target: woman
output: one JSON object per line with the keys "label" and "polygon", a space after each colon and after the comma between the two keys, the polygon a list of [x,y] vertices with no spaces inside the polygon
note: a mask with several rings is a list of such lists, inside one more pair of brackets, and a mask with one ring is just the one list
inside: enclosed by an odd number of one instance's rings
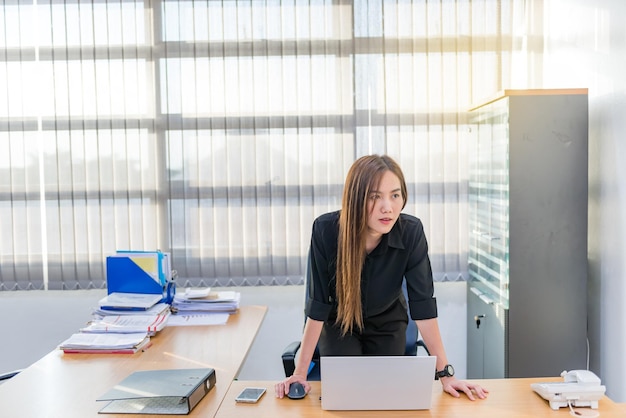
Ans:
{"label": "woman", "polygon": [[314,221],[311,240],[309,290],[305,311],[307,318],[294,374],[275,386],[276,396],[282,398],[288,391],[291,383],[300,382],[308,393],[310,386],[306,380],[307,370],[317,345],[322,356],[354,355],[403,355],[405,348],[405,333],[408,320],[406,302],[402,293],[402,280],[406,278],[410,313],[432,355],[437,356],[437,374],[446,392],[458,398],[463,391],[472,400],[476,397],[483,399],[488,391],[478,385],[456,379],[452,368],[448,363],[438,326],[431,267],[427,252],[427,244],[422,225],[419,219],[401,212],[407,202],[407,190],[403,174],[397,163],[388,156],[371,155],[359,158],[349,170],[344,187],[341,211],[324,214]]}

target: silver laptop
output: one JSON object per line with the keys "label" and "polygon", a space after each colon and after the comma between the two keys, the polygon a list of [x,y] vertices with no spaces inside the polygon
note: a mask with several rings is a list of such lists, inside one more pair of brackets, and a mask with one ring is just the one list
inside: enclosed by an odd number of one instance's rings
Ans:
{"label": "silver laptop", "polygon": [[323,410],[412,410],[429,409],[431,405],[436,363],[436,357],[432,356],[353,356],[349,357],[321,357],[321,402]]}

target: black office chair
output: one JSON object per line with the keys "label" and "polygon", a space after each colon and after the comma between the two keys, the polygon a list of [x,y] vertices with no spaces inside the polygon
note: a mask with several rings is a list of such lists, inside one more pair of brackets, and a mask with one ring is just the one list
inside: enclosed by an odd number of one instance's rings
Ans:
{"label": "black office chair", "polygon": [[[413,356],[417,354],[420,347],[425,351],[426,355],[431,355],[424,342],[419,338],[417,326],[413,320],[409,317],[406,333],[406,341],[405,356]],[[296,341],[289,344],[282,353],[282,359],[285,375],[287,377],[291,376],[295,369],[295,359],[300,346],[300,341]],[[318,348],[316,347],[307,375],[307,380],[314,381],[320,380],[320,357]],[[406,285],[406,281],[403,281],[403,292],[406,300],[408,300]],[[308,295],[308,283],[305,283],[305,299]],[[308,261],[306,269],[310,269],[310,260],[307,256]],[[308,279],[308,270],[305,276]]]}

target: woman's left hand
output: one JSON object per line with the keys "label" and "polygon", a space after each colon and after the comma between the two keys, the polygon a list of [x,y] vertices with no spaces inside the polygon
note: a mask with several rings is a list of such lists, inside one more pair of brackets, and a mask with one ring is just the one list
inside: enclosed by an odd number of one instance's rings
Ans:
{"label": "woman's left hand", "polygon": [[458,380],[453,377],[445,377],[441,379],[444,391],[455,397],[460,397],[460,392],[465,393],[470,400],[475,400],[475,396],[480,399],[486,399],[488,392],[488,390],[475,383]]}

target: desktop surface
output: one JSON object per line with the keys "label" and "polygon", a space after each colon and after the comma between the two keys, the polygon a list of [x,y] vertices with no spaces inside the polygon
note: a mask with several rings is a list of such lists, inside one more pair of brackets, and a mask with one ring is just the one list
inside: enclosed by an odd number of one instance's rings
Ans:
{"label": "desktop surface", "polygon": [[[344,411],[326,411],[321,409],[321,382],[311,382],[312,390],[304,399],[293,400],[287,398],[277,399],[274,393],[274,382],[260,381],[239,381],[233,382],[218,411],[216,418],[275,418],[286,417],[290,418],[337,417],[437,417],[441,418],[452,417],[513,418],[570,417],[569,410],[565,408],[555,411],[551,410],[549,404],[531,389],[530,384],[534,382],[563,380],[558,378],[525,378],[521,379],[495,379],[475,380],[490,391],[488,399],[471,401],[463,395],[459,400],[443,392],[440,382],[434,381],[432,390],[433,398],[430,410],[414,411]],[[234,401],[237,394],[246,386],[267,387],[267,394],[256,404],[239,404]],[[616,403],[604,396],[599,403],[600,418],[622,418],[626,416],[626,405]]]}
{"label": "desktop surface", "polygon": [[226,325],[203,326],[166,327],[152,339],[153,343],[146,351],[133,354],[65,354],[60,350],[53,351],[8,381],[0,385],[0,417],[36,418],[53,417],[75,418],[104,417],[162,417],[162,415],[97,414],[106,405],[95,400],[135,371],[143,370],[209,367],[215,369],[216,384],[188,416],[214,417],[231,383],[237,376],[268,309],[261,306],[242,306],[237,313],[230,316]]}

